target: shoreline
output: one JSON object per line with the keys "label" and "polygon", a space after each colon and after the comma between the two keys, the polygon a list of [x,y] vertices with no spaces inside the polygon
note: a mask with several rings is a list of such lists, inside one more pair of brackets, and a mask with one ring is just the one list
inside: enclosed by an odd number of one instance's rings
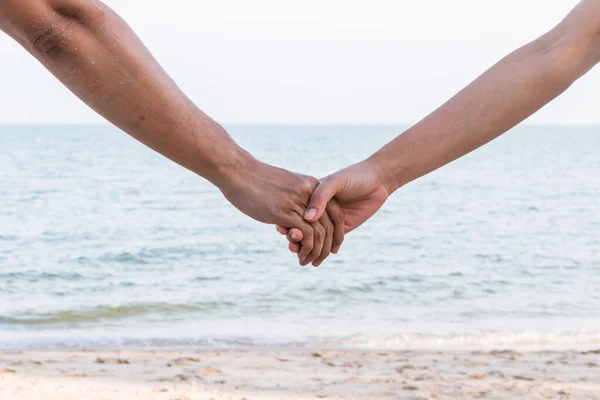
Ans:
{"label": "shoreline", "polygon": [[457,350],[435,351],[386,351],[281,349],[230,350],[54,351],[0,351],[0,399],[42,399],[65,400],[69,399],[160,400],[280,400],[325,398],[334,400],[349,399],[473,399],[477,398],[510,399],[562,399],[597,399],[600,392],[600,350],[584,351],[519,351],[513,350],[471,351]]}
{"label": "shoreline", "polygon": [[[548,331],[530,330],[483,330],[445,331],[434,333],[427,331],[386,332],[378,334],[364,333],[313,336],[284,334],[272,335],[225,335],[216,331],[204,336],[181,335],[175,336],[157,332],[143,336],[138,332],[147,333],[145,326],[137,327],[138,336],[131,335],[128,329],[107,332],[81,327],[66,327],[62,330],[26,330],[22,328],[10,330],[0,330],[0,352],[17,350],[34,352],[55,351],[178,351],[214,350],[223,351],[229,350],[250,351],[304,351],[325,349],[340,351],[418,351],[422,352],[439,351],[488,351],[505,348],[526,352],[557,351],[588,351],[600,348],[600,329],[580,329]],[[193,332],[198,326],[187,326],[185,330],[175,332]]]}

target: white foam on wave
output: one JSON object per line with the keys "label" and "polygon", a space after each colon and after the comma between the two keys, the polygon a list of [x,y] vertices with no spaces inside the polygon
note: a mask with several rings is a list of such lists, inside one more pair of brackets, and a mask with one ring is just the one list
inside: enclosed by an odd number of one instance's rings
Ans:
{"label": "white foam on wave", "polygon": [[560,351],[573,350],[580,351],[600,349],[600,331],[588,331],[553,333],[527,332],[481,332],[446,333],[440,334],[406,333],[377,336],[365,334],[359,334],[347,337],[315,337],[296,339],[280,337],[220,336],[185,337],[131,336],[114,333],[84,335],[72,333],[66,335],[62,332],[37,332],[5,334],[0,335],[0,349],[54,349],[69,350],[92,349],[98,350],[115,349],[147,350],[152,349],[289,349],[344,349],[367,350],[462,351],[509,349],[527,351]]}
{"label": "white foam on wave", "polygon": [[483,332],[461,333],[431,334],[403,334],[383,336],[357,335],[336,341],[337,346],[347,348],[410,350],[489,350],[501,348],[516,348],[530,350],[578,350],[591,349],[600,347],[600,331],[590,331],[551,333],[542,333],[531,331],[524,332]]}

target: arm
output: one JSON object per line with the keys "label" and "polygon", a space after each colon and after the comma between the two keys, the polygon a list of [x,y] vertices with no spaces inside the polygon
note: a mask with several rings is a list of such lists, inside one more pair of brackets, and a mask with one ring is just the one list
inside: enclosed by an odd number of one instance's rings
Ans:
{"label": "arm", "polygon": [[[304,238],[301,260],[310,262],[328,255],[332,246],[341,244],[343,233],[341,228],[336,231],[335,242],[333,236],[333,225],[328,216],[314,224],[307,224],[302,218],[309,196],[318,183],[315,179],[272,167],[258,161],[236,144],[223,128],[194,105],[169,77],[124,21],[98,0],[0,0],[0,28],[10,35],[35,57],[75,94],[100,114],[136,139],[179,164],[205,178],[221,189],[227,199],[243,212],[261,222],[297,227],[302,231]],[[340,228],[343,220],[339,208],[330,215]]]}
{"label": "arm", "polygon": [[545,35],[506,57],[432,114],[397,138],[374,155],[371,160],[380,170],[380,174],[390,194],[404,185],[459,158],[489,142],[520,123],[562,93],[600,61],[600,0],[584,0],[555,28]]}
{"label": "arm", "polygon": [[[377,212],[391,194],[404,185],[423,176],[484,145],[520,123],[562,93],[600,61],[600,0],[583,0],[558,26],[538,39],[519,49],[502,60],[450,100],[423,120],[388,144],[368,159],[325,178],[312,196],[309,209],[317,209],[317,219],[321,214],[328,199],[336,198],[346,215],[345,228],[347,234],[365,222]],[[293,243],[292,232],[280,227],[278,231],[288,235],[288,239]],[[298,245],[291,243],[291,251],[298,251]]]}

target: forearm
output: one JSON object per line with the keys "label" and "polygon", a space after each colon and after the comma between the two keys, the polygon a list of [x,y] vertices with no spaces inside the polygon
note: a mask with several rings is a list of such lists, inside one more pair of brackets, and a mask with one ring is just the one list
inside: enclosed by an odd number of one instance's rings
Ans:
{"label": "forearm", "polygon": [[26,6],[19,0],[6,0],[0,3],[1,27],[21,44],[42,63],[75,94],[101,115],[138,140],[174,161],[220,186],[233,170],[243,168],[244,163],[254,161],[250,156],[236,145],[223,128],[198,109],[182,92],[164,71],[125,22],[101,2],[93,0],[30,0]]}
{"label": "forearm", "polygon": [[[343,213],[334,201],[328,209],[328,215],[311,224],[302,219],[308,200],[319,182],[314,178],[297,174],[261,163],[235,144],[223,128],[197,108],[173,82],[123,20],[98,0],[0,0],[0,28],[10,35],[38,59],[73,92],[100,114],[135,138],[174,161],[206,178],[220,188],[227,199],[238,209],[258,221],[299,229],[303,237],[299,258],[303,265],[313,262],[317,265],[342,244],[344,231]],[[190,51],[201,51],[201,49],[184,49]]]}
{"label": "forearm", "polygon": [[597,36],[600,31],[600,0],[583,0],[565,20],[549,33],[506,57],[440,108],[376,153],[370,160],[376,165],[390,193],[407,183],[439,168],[487,143],[517,125],[563,92],[575,81],[595,65],[600,59],[600,41]]}

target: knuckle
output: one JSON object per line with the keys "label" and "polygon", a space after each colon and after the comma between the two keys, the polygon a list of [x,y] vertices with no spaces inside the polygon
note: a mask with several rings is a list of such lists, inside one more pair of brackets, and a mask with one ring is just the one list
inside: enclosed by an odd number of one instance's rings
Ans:
{"label": "knuckle", "polygon": [[278,201],[277,205],[280,212],[285,212],[289,211],[292,207],[292,203],[289,198],[283,198]]}
{"label": "knuckle", "polygon": [[330,219],[332,218],[325,218],[324,222],[323,226],[324,224],[325,229],[328,229],[333,230],[335,225],[334,224],[333,220]]}
{"label": "knuckle", "polygon": [[311,195],[314,191],[315,189],[318,185],[318,181],[314,182],[310,180],[305,180],[302,184],[300,188],[301,192],[305,195]]}
{"label": "knuckle", "polygon": [[345,218],[345,214],[343,210],[339,207],[338,206],[334,212],[335,219],[341,223],[343,223]]}
{"label": "knuckle", "polygon": [[319,239],[323,239],[326,235],[326,230],[324,227],[320,226],[316,228],[315,233],[316,231],[316,235]]}
{"label": "knuckle", "polygon": [[320,183],[320,182],[317,178],[313,177],[309,177],[308,180],[309,183],[314,187],[319,185]]}
{"label": "knuckle", "polygon": [[320,204],[324,202],[325,200],[325,199],[321,193],[316,193],[312,195],[311,199],[311,203],[316,204]]}
{"label": "knuckle", "polygon": [[311,253],[313,249],[313,248],[312,244],[302,245],[302,249],[301,254],[303,259],[304,258],[308,257]]}
{"label": "knuckle", "polygon": [[333,206],[328,208],[328,215],[329,213],[331,219],[336,222],[338,223],[343,221],[345,216],[344,217],[344,213],[341,208],[342,207],[337,206],[333,207]]}
{"label": "knuckle", "polygon": [[325,227],[325,233],[327,236],[331,236],[333,235],[335,231],[334,226],[332,223],[328,223]]}
{"label": "knuckle", "polygon": [[314,238],[314,234],[313,229],[308,229],[304,232],[304,236],[305,240],[312,243],[312,242]]}

